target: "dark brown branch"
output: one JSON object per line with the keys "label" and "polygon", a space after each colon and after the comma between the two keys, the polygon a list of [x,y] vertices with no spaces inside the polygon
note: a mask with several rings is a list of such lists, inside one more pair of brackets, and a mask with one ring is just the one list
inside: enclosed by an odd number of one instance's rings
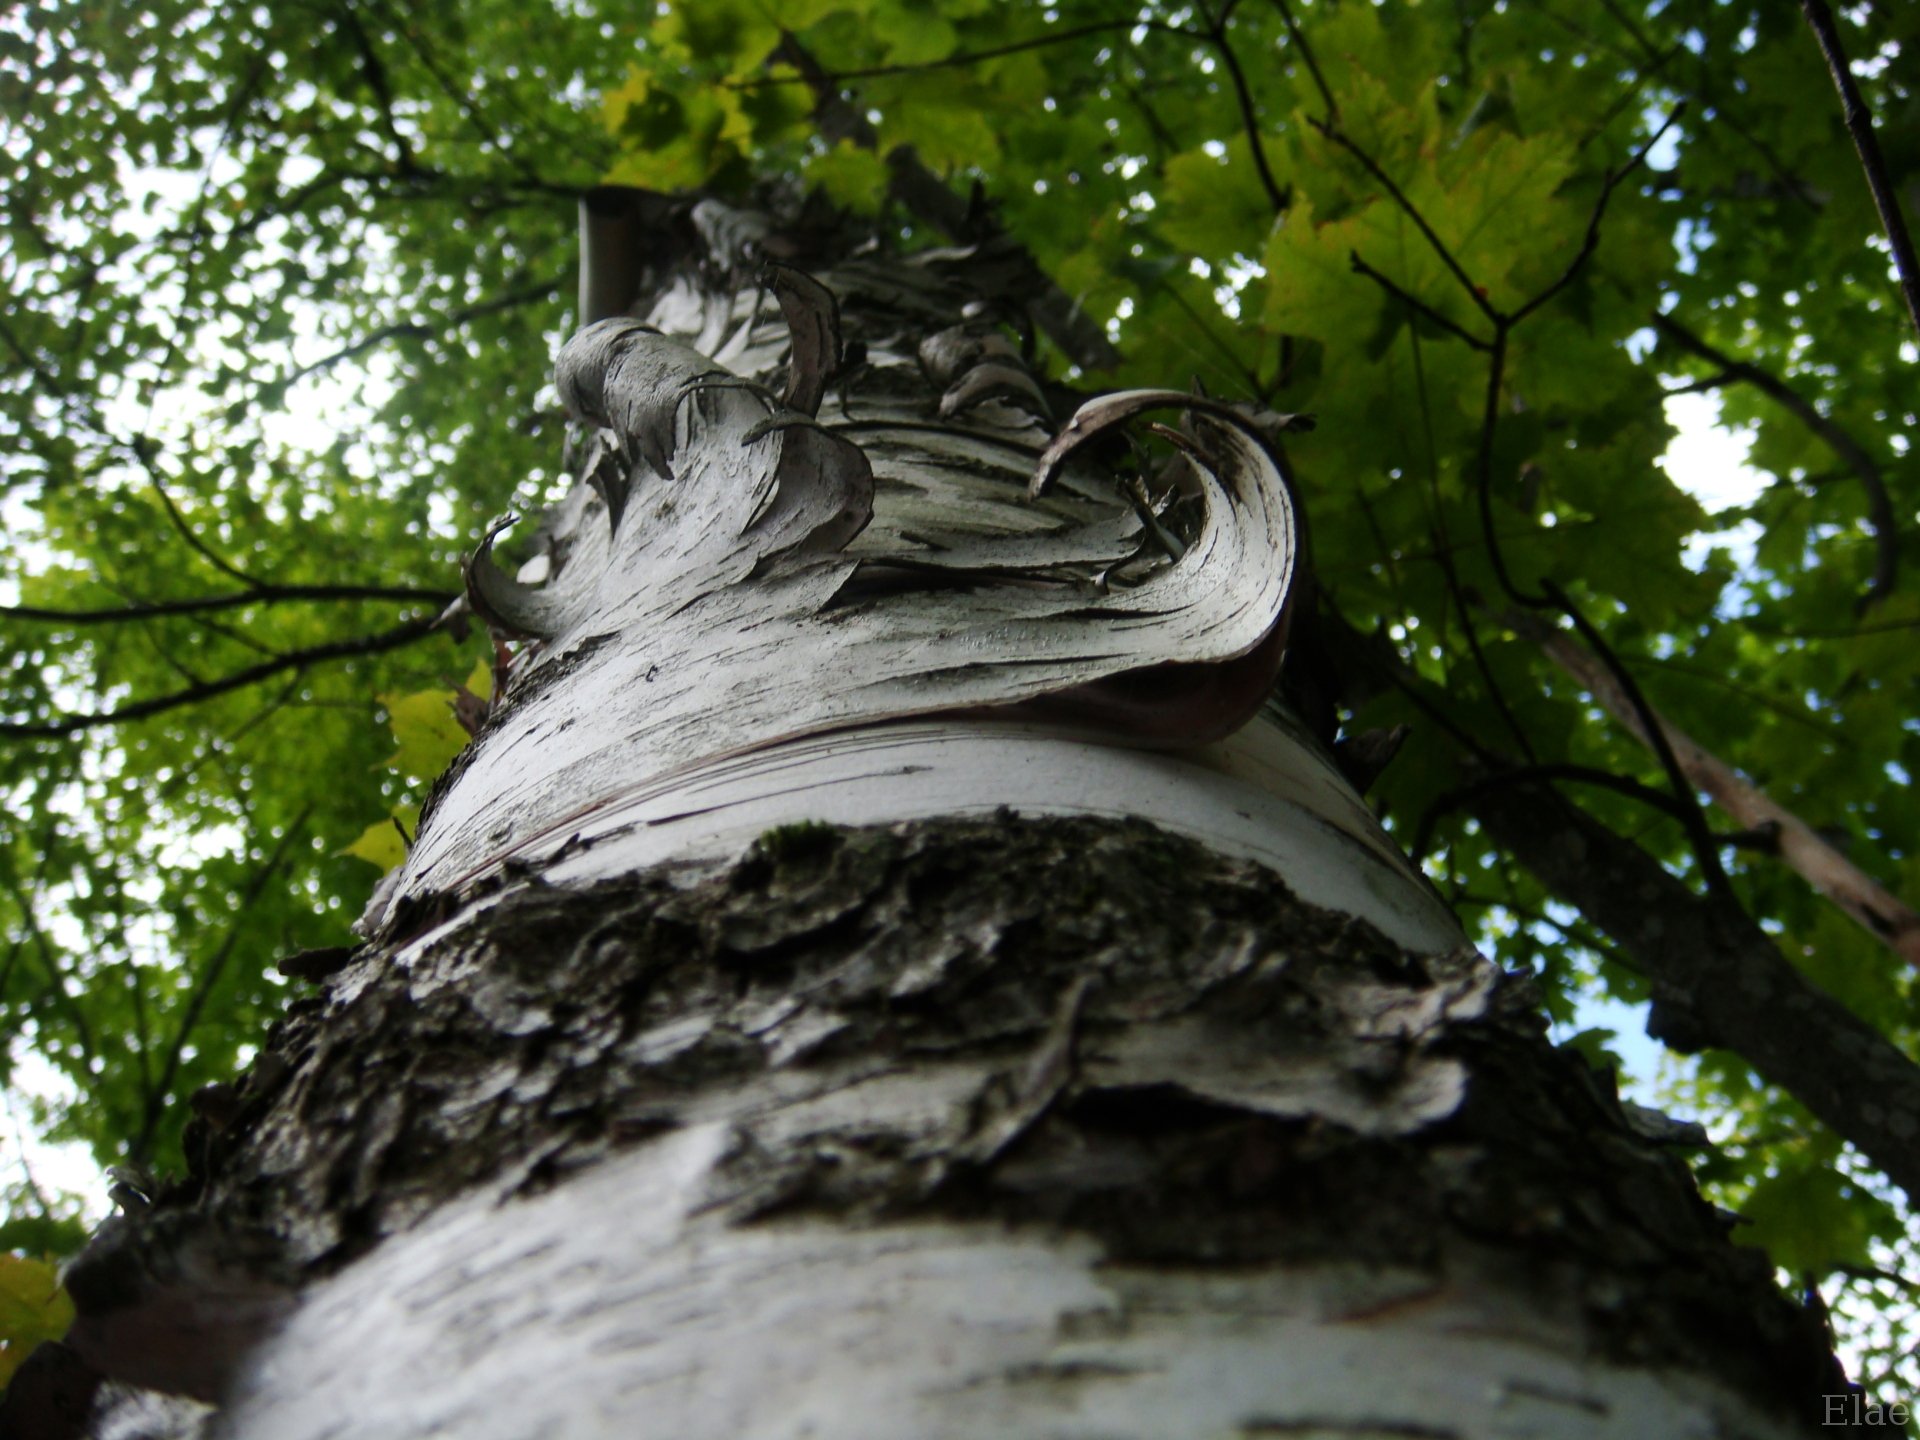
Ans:
{"label": "dark brown branch", "polygon": [[[1433,435],[1429,394],[1425,376],[1422,345],[1417,329],[1409,331],[1427,455],[1428,480],[1431,497],[1436,558],[1460,621],[1461,629],[1473,661],[1502,720],[1529,761],[1536,759],[1529,736],[1514,712],[1479,640],[1472,610],[1451,555],[1451,539],[1446,530],[1439,483],[1437,449]],[[1504,342],[1504,332],[1496,328],[1496,334]],[[1496,374],[1500,355],[1494,355]]]}
{"label": "dark brown branch", "polygon": [[[838,85],[856,80],[918,73],[962,66],[1066,43],[1095,34],[1132,31],[1140,22],[1134,19],[1089,23],[1018,41],[974,51],[960,52],[938,59],[920,62],[885,64],[824,73],[831,83]],[[777,75],[725,81],[724,89],[750,90],[787,85],[813,83],[807,75],[798,71],[792,75]],[[1154,26],[1186,34],[1176,27]]]}
{"label": "dark brown branch", "polygon": [[277,603],[323,601],[418,601],[444,605],[456,598],[453,592],[401,586],[309,585],[262,584],[257,588],[220,595],[140,603],[118,608],[81,610],[67,610],[30,606],[0,605],[0,617],[39,622],[84,625],[122,623]]}
{"label": "dark brown branch", "polygon": [[385,64],[349,2],[341,0],[334,8],[362,62],[361,67],[376,104],[380,127],[393,147],[395,170],[402,175],[414,171],[416,161],[412,148],[399,129],[395,116],[394,99]]}
{"label": "dark brown branch", "polygon": [[129,447],[146,473],[168,516],[172,526],[190,548],[221,573],[251,588],[257,588],[262,584],[226,560],[205,543],[187,522],[172,499],[155,459],[153,444],[145,435],[136,435]]}
{"label": "dark brown branch", "polygon": [[1658,717],[1631,672],[1569,594],[1551,580],[1541,582],[1547,597],[1566,615],[1619,686],[1639,723],[1647,732],[1649,745],[1656,755],[1682,812],[1681,817],[1710,894],[1731,899],[1731,884],[1719,858],[1717,844],[1693,784],[1680,763]]}
{"label": "dark brown branch", "polygon": [[1739,623],[1756,633],[1787,639],[1832,639],[1847,640],[1866,635],[1914,630],[1920,630],[1920,619],[1908,619],[1846,627],[1788,627],[1759,623],[1750,617],[1741,619]]}
{"label": "dark brown branch", "polygon": [[1617,171],[1609,168],[1604,177],[1601,192],[1591,212],[1581,246],[1562,275],[1512,313],[1510,324],[1516,325],[1556,296],[1573,281],[1597,248],[1601,223],[1616,187],[1644,163],[1648,153],[1677,121],[1686,106],[1683,101],[1672,109],[1657,131]]}
{"label": "dark brown branch", "polygon": [[1415,225],[1434,252],[1485,316],[1497,326],[1503,318],[1484,292],[1466,273],[1450,249],[1432,228],[1423,214],[1365,149],[1332,124],[1309,118],[1309,124],[1324,137],[1348,151],[1381,186]]}
{"label": "dark brown branch", "polygon": [[1224,13],[1214,28],[1211,38],[1227,67],[1254,163],[1263,187],[1276,214],[1285,210],[1289,203],[1288,193],[1277,183],[1267,159],[1252,95],[1245,74],[1234,49],[1226,34],[1226,16]]}
{"label": "dark brown branch", "polygon": [[1816,38],[1842,102],[1844,122],[1856,148],[1875,205],[1893,253],[1902,292],[1911,322],[1920,332],[1920,262],[1879,147],[1872,114],[1859,91],[1826,0],[1801,0],[1801,8]]}
{"label": "dark brown branch", "polygon": [[[1545,785],[1502,785],[1478,793],[1468,807],[1490,838],[1529,871],[1549,893],[1611,937],[1654,985],[1653,1033],[1684,1052],[1712,1045],[1736,1051],[1766,1080],[1790,1092],[1915,1199],[1920,1199],[1920,1151],[1911,1138],[1920,1131],[1920,1068],[1883,1036],[1808,981],[1788,962],[1770,937],[1727,896],[1696,893],[1638,846]],[[1346,660],[1387,678],[1459,743],[1470,765],[1501,764],[1471,732],[1452,722],[1426,685],[1392,652],[1325,610],[1330,639]]]}
{"label": "dark brown branch", "polygon": [[1367,262],[1357,251],[1350,251],[1350,266],[1352,270],[1372,280],[1389,294],[1440,328],[1454,335],[1476,350],[1489,353],[1493,350],[1492,344],[1471,333],[1413,295]]}
{"label": "dark brown branch", "polygon": [[1325,121],[1330,125],[1337,125],[1339,118],[1339,107],[1326,81],[1311,47],[1296,21],[1287,0],[1272,0],[1281,17],[1290,41],[1299,52],[1326,107]]}
{"label": "dark brown branch", "polygon": [[1167,283],[1164,291],[1204,338],[1213,346],[1230,366],[1237,370],[1249,387],[1249,393],[1260,396],[1264,393],[1258,374],[1249,367],[1224,339],[1214,332],[1196,307],[1182,295],[1177,284]]}
{"label": "dark brown branch", "polygon": [[376,654],[400,648],[431,633],[437,617],[430,615],[411,620],[379,634],[336,641],[292,651],[213,680],[143,700],[130,702],[114,710],[65,716],[46,723],[0,723],[0,738],[51,738],[75,734],[104,726],[131,722],[213,699],[276,675],[339,659]]}
{"label": "dark brown branch", "polygon": [[278,377],[262,388],[283,390],[309,376],[356,357],[390,340],[400,338],[431,339],[470,321],[552,297],[562,286],[557,278],[538,282],[505,295],[441,316],[434,325],[423,321],[404,321],[381,326],[358,340],[324,357],[296,368]]}
{"label": "dark brown branch", "polygon": [[1649,1031],[1682,1052],[1720,1046],[1738,1052],[1762,1078],[1785,1089],[1883,1171],[1915,1201],[1920,1197],[1920,1069],[1886,1038],[1800,974],[1753,920],[1725,897],[1696,895],[1642,849],[1548,789],[1515,785],[1482,792],[1470,806],[1491,839],[1508,850],[1545,888],[1612,937],[1652,981],[1655,1005]]}
{"label": "dark brown branch", "polygon": [[1444,815],[1467,807],[1475,800],[1499,787],[1555,781],[1579,782],[1614,791],[1685,823],[1685,809],[1671,794],[1610,771],[1573,763],[1544,763],[1511,767],[1482,776],[1441,793],[1422,812],[1407,848],[1416,861],[1429,853],[1433,828]]}
{"label": "dark brown branch", "polygon": [[85,1012],[69,989],[58,955],[39,923],[28,895],[10,873],[0,874],[0,884],[12,895],[20,912],[21,922],[33,942],[47,976],[48,991],[58,1002],[72,1024],[82,1057],[91,1064],[97,1054],[97,1047]]}
{"label": "dark brown branch", "polygon": [[1746,382],[1767,395],[1812,430],[1855,475],[1865,492],[1868,519],[1875,535],[1876,561],[1873,577],[1857,608],[1862,611],[1891,594],[1897,577],[1899,532],[1884,477],[1875,459],[1843,428],[1819,412],[1812,403],[1777,376],[1749,362],[1733,358],[1669,315],[1655,313],[1651,320],[1659,332],[1693,354],[1719,367],[1713,383]]}

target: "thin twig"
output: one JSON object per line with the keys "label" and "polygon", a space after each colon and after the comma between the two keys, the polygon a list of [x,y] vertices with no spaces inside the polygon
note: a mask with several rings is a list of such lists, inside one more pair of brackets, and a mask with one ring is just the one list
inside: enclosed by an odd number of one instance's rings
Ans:
{"label": "thin twig", "polygon": [[1672,748],[1692,787],[1705,791],[1735,822],[1750,831],[1771,831],[1775,854],[1819,892],[1910,965],[1920,967],[1920,915],[1858,867],[1803,820],[1657,712],[1649,712],[1656,731],[1647,729],[1647,715],[1634,714],[1618,681],[1561,631],[1524,616],[1513,616],[1515,628],[1535,641],[1546,655],[1647,747],[1655,748],[1655,733]]}
{"label": "thin twig", "polygon": [[1426,443],[1428,476],[1434,529],[1435,557],[1454,605],[1472,659],[1501,718],[1530,762],[1536,759],[1531,740],[1508,701],[1479,640],[1471,608],[1451,555],[1451,540],[1447,533],[1439,484],[1437,450],[1432,428],[1431,407],[1425,374],[1421,339],[1416,329],[1409,327],[1416,383]]}
{"label": "thin twig", "polygon": [[1435,253],[1486,317],[1497,325],[1502,317],[1482,289],[1466,273],[1450,249],[1432,228],[1422,213],[1368,152],[1335,126],[1310,117],[1308,123],[1320,134],[1348,151],[1385,190],[1421,233]]}
{"label": "thin twig", "polygon": [[434,325],[421,321],[395,322],[378,328],[346,346],[315,361],[299,366],[263,385],[263,389],[284,389],[309,376],[356,357],[390,340],[398,338],[431,339],[472,320],[549,298],[560,289],[561,282],[556,278],[538,282],[505,295],[441,316]]}
{"label": "thin twig", "polygon": [[1591,212],[1581,246],[1561,276],[1513,312],[1510,323],[1517,324],[1553,298],[1572,282],[1597,248],[1601,223],[1613,193],[1620,182],[1644,164],[1647,154],[1676,122],[1685,109],[1685,101],[1681,101],[1670,112],[1653,136],[1630,156],[1627,162],[1617,170],[1607,170],[1601,192]]}
{"label": "thin twig", "polygon": [[169,493],[154,456],[153,444],[145,435],[139,435],[131,443],[131,448],[160,499],[174,529],[193,550],[220,572],[250,588],[259,588],[264,584],[232,564],[206,544],[186,521]]}
{"label": "thin twig", "polygon": [[1471,333],[1403,288],[1371,265],[1356,251],[1350,251],[1350,269],[1372,280],[1388,293],[1439,327],[1461,339],[1471,347],[1482,352],[1492,352],[1492,344]]}
{"label": "thin twig", "polygon": [[301,837],[313,807],[308,806],[287,826],[275,848],[252,877],[238,901],[222,941],[196,975],[160,1074],[148,1093],[141,1126],[127,1152],[136,1163],[146,1160],[186,1047],[242,933],[243,924],[296,840]]}
{"label": "thin twig", "polygon": [[1658,717],[1628,668],[1580,608],[1564,590],[1551,580],[1542,580],[1542,589],[1572,622],[1590,648],[1618,684],[1660,762],[1674,794],[1684,808],[1683,820],[1709,891],[1731,898],[1731,885],[1718,854],[1716,844],[1694,786],[1681,765]]}
{"label": "thin twig", "polygon": [[82,1058],[90,1068],[97,1055],[97,1047],[85,1012],[67,987],[67,979],[56,952],[39,923],[30,900],[11,873],[0,874],[0,884],[12,895],[19,910],[22,924],[33,941],[47,974],[48,992],[54,996],[72,1024]]}
{"label": "thin twig", "polygon": [[1298,25],[1286,0],[1272,0],[1280,15],[1291,42],[1299,52],[1326,107],[1325,121],[1330,125],[1338,125],[1339,107],[1318,64],[1312,48]]}
{"label": "thin twig", "polygon": [[1445,791],[1429,804],[1417,823],[1408,851],[1416,861],[1426,855],[1434,825],[1445,814],[1502,787],[1544,781],[1564,781],[1581,783],[1612,790],[1686,824],[1685,807],[1669,793],[1607,770],[1573,763],[1540,763],[1505,768]]}

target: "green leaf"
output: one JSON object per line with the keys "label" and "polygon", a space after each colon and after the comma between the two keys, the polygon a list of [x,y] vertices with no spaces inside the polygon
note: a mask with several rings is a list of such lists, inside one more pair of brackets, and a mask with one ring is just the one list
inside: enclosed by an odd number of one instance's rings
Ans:
{"label": "green leaf", "polygon": [[824,153],[808,157],[801,171],[808,181],[819,186],[835,203],[859,214],[875,213],[888,193],[890,174],[884,161],[871,150],[843,141]]}

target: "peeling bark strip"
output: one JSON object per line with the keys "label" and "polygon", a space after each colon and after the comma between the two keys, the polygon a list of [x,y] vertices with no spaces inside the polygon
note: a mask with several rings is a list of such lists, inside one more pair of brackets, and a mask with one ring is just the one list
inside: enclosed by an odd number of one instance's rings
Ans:
{"label": "peeling bark strip", "polygon": [[688,890],[642,875],[573,890],[522,882],[488,910],[400,953],[373,947],[275,1029],[229,1127],[200,1137],[193,1180],[138,1217],[89,1266],[124,1285],[86,1284],[75,1346],[111,1372],[129,1315],[182,1297],[141,1287],[142,1274],[176,1275],[170,1237],[215,1235],[304,1294],[290,1324],[236,1372],[219,1434],[261,1440],[494,1437],[993,1436],[1338,1433],[1597,1436],[1798,1434],[1832,1379],[1816,1323],[1777,1295],[1760,1254],[1734,1248],[1676,1159],[1637,1134],[1602,1078],[1546,1045],[1528,991],[1470,952],[1415,957],[1349,917],[1300,903],[1272,873],[1134,822],[998,818],[844,832],[816,826],[773,831],[730,870]]}
{"label": "peeling bark strip", "polygon": [[[1049,391],[990,325],[951,323],[969,301],[966,252],[807,258],[793,236],[776,245],[765,217],[700,201],[662,241],[639,317],[590,324],[559,355],[555,382],[570,411],[592,432],[574,468],[585,481],[543,525],[544,579],[521,584],[493,562],[490,533],[467,566],[470,603],[498,630],[527,640],[487,727],[428,808],[399,893],[450,889],[520,842],[695,763],[792,738],[908,716],[1040,703],[1045,718],[1107,730],[1129,743],[1196,744],[1230,733],[1257,712],[1279,667],[1295,565],[1296,525],[1288,482],[1266,437],[1310,423],[1169,391],[1134,391],[1087,402],[1054,439]],[[1129,433],[1126,424],[1151,409],[1180,422]]]}

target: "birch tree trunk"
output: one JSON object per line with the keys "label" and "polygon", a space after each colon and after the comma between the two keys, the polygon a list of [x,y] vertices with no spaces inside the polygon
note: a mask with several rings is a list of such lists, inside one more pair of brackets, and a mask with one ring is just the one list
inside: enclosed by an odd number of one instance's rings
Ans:
{"label": "birch tree trunk", "polygon": [[188,1180],[110,1225],[69,1278],[81,1310],[71,1354],[104,1376],[89,1432],[249,1437],[935,1437],[1791,1435],[1815,1425],[1839,1381],[1821,1333],[1696,1193],[1662,1126],[1624,1112],[1608,1080],[1549,1047],[1527,986],[1479,958],[1321,750],[1263,702],[1280,661],[1300,561],[1279,439],[1300,421],[1157,391],[1070,406],[1023,361],[1004,254],[956,249],[897,258],[835,220],[607,195],[591,203],[588,313],[618,311],[569,343],[557,379],[581,425],[573,492],[541,523],[536,557],[511,579],[481,546],[468,575],[474,609],[518,643],[491,716],[429,802],[411,857],[365,918],[366,945],[294,966],[324,986],[278,1025],[242,1085],[203,1107]]}

